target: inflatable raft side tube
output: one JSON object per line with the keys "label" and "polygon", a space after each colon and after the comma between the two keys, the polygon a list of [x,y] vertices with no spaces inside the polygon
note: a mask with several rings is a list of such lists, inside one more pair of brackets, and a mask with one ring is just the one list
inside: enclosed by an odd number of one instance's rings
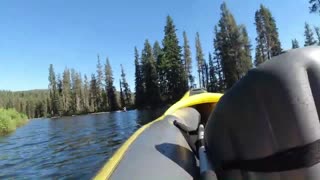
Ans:
{"label": "inflatable raft side tube", "polygon": [[126,152],[129,148],[132,143],[143,133],[143,131],[149,127],[154,123],[163,119],[165,117],[163,116],[162,116],[157,119],[143,126],[136,131],[115,153],[101,169],[98,173],[94,178],[96,180],[102,180],[109,179],[112,173],[119,163],[124,156]]}
{"label": "inflatable raft side tube", "polygon": [[153,124],[158,121],[163,120],[166,116],[171,114],[178,110],[179,109],[186,107],[194,106],[194,105],[206,103],[217,103],[221,97],[222,95],[223,94],[215,93],[206,93],[198,94],[190,96],[190,92],[187,92],[182,99],[170,107],[162,116],[151,122],[145,125],[140,128],[123,144],[100,170],[94,178],[96,180],[109,179],[115,169],[124,156],[131,145],[143,132]]}
{"label": "inflatable raft side tube", "polygon": [[165,113],[165,115],[168,115],[173,113],[177,110],[185,107],[189,107],[200,104],[211,103],[217,103],[222,96],[224,94],[216,93],[204,93],[202,94],[198,94],[191,96],[187,97],[189,98],[184,98],[179,101],[170,107]]}

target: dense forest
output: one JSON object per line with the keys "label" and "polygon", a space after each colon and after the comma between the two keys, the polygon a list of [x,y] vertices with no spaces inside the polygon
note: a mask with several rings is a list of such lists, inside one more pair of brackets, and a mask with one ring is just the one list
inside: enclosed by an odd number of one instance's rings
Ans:
{"label": "dense forest", "polygon": [[[176,28],[173,20],[169,15],[166,19],[163,40],[152,43],[147,38],[141,51],[135,47],[133,60],[135,65],[135,93],[132,92],[126,79],[125,68],[121,65],[121,73],[119,91],[116,91],[112,69],[108,57],[103,64],[98,54],[96,72],[89,77],[73,69],[66,68],[62,73],[56,73],[52,64],[49,67],[49,83],[48,90],[39,90],[20,92],[0,91],[0,107],[7,108],[14,108],[18,111],[26,114],[31,118],[36,117],[69,115],[86,113],[118,110],[124,107],[133,108],[151,108],[173,103],[183,96],[186,91],[191,88],[203,88],[210,92],[224,92],[245,75],[248,70],[284,52],[281,46],[276,20],[269,9],[261,4],[254,14],[256,32],[255,47],[252,46],[245,25],[237,23],[233,15],[227,7],[225,2],[220,7],[220,18],[217,24],[213,27],[212,50],[208,54],[202,50],[200,33],[195,33],[195,45],[196,51],[192,54],[187,32],[182,32],[183,41],[179,40]],[[305,21],[304,28],[304,46],[320,45],[320,28],[311,26]],[[310,0],[310,13],[320,13],[320,1]],[[292,36],[292,49],[301,47],[296,38]],[[197,69],[196,76],[193,76],[193,69]],[[192,67],[194,55],[196,67]]]}

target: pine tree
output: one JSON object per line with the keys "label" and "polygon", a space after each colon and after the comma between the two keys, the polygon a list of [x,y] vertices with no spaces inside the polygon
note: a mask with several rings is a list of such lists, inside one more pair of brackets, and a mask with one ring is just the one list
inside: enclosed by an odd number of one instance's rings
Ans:
{"label": "pine tree", "polygon": [[50,111],[51,116],[59,115],[58,114],[58,106],[59,100],[58,96],[57,87],[56,77],[53,66],[54,65],[50,64],[49,71],[49,87],[50,97],[50,101],[51,113]]}
{"label": "pine tree", "polygon": [[319,13],[320,15],[320,1],[318,0],[309,0],[310,8],[309,6],[310,13]]}
{"label": "pine tree", "polygon": [[215,37],[213,41],[214,49],[213,65],[215,74],[216,78],[217,76],[217,81],[216,86],[217,84],[217,91],[215,92],[223,92],[225,88],[226,90],[225,83],[225,78],[223,72],[221,60],[222,60],[222,54],[220,51],[221,47],[221,38],[218,31],[218,26],[215,26],[214,29],[214,37]]}
{"label": "pine tree", "polygon": [[[57,96],[58,100],[57,104],[58,114],[61,115],[62,115],[64,111],[63,106],[63,96],[62,98],[63,83],[61,77],[61,75],[59,74],[57,74],[57,86],[58,96],[57,94],[58,98]],[[35,105],[36,107],[36,104]]]}
{"label": "pine tree", "polygon": [[[164,57],[162,62],[161,65],[164,65],[165,73],[165,78],[166,82],[165,84],[167,88],[166,90],[166,94],[169,98],[169,101],[174,102],[181,98],[187,90],[187,81],[185,73],[183,64],[181,58],[181,48],[179,45],[178,36],[177,38],[175,26],[171,17],[167,15],[167,20],[166,25],[164,30],[165,34],[163,41],[163,47]],[[167,63],[166,65],[164,64]]]}
{"label": "pine tree", "polygon": [[103,69],[101,68],[103,68],[101,64],[99,55],[97,55],[97,77],[96,75],[97,85],[98,89],[97,90],[98,92],[96,101],[97,101],[98,106],[98,110],[101,111],[103,110],[103,106],[102,101],[103,100],[102,96],[102,92],[103,86],[102,82],[104,78],[103,73]]}
{"label": "pine tree", "polygon": [[125,106],[131,106],[132,104],[131,91],[128,83],[127,82],[126,77],[126,73],[125,75],[124,69],[121,63],[120,67],[121,65],[121,77],[122,82],[121,84],[123,88],[124,97],[125,101]]}
{"label": "pine tree", "polygon": [[116,96],[114,84],[113,86],[113,75],[111,66],[108,58],[106,59],[105,72],[105,81],[106,87],[105,87],[107,95],[108,103],[111,111],[115,111],[115,110],[119,109],[119,107]]}
{"label": "pine tree", "polygon": [[318,42],[314,39],[314,35],[311,28],[310,29],[310,25],[307,23],[305,23],[305,33],[304,31],[305,41],[304,46],[311,46],[316,44]]}
{"label": "pine tree", "polygon": [[144,92],[143,79],[141,67],[139,56],[139,54],[137,49],[136,46],[134,50],[135,56],[135,61],[134,59],[135,67],[135,106],[138,108],[142,108],[144,105]]}
{"label": "pine tree", "polygon": [[243,47],[243,50],[240,50],[240,57],[241,61],[238,61],[238,65],[237,66],[238,70],[239,78],[243,77],[247,72],[248,70],[252,68],[252,61],[251,50],[251,46],[247,31],[245,26],[243,25],[242,24],[239,28],[240,34],[239,44]]}
{"label": "pine tree", "polygon": [[122,88],[122,84],[121,79],[119,80],[120,84],[119,82],[120,87],[119,85],[120,91],[120,103],[121,107],[126,107],[125,97],[123,96],[125,96],[123,91]]}
{"label": "pine tree", "polygon": [[151,106],[156,106],[160,101],[160,95],[158,83],[158,77],[156,68],[156,64],[150,43],[146,39],[144,46],[141,57],[142,61],[142,66],[143,78],[145,86],[145,95],[148,99],[148,101],[146,101],[146,105]]}
{"label": "pine tree", "polygon": [[269,59],[271,59],[271,57],[279,55],[282,51],[281,44],[279,40],[278,29],[277,29],[275,20],[270,11],[270,10],[262,5],[260,5],[260,9],[255,13],[255,20],[256,30],[258,35],[256,39],[257,43],[256,50],[256,55],[255,64],[256,66]]}
{"label": "pine tree", "polygon": [[320,28],[319,27],[315,27],[315,31],[317,36],[318,41],[318,45],[320,45]]}
{"label": "pine tree", "polygon": [[215,42],[216,51],[215,54],[218,59],[220,59],[222,71],[225,78],[226,88],[230,88],[236,81],[240,79],[245,72],[247,72],[250,65],[250,47],[245,29],[243,26],[237,26],[236,22],[233,16],[228,9],[224,2],[221,6],[221,17],[218,24],[219,29],[217,29],[216,37],[214,42]]}
{"label": "pine tree", "polygon": [[90,87],[87,76],[85,74],[84,77],[83,92],[83,108],[85,112],[89,112],[90,111],[89,106],[90,108],[89,104],[90,100],[90,94],[89,87]]}
{"label": "pine tree", "polygon": [[70,75],[70,70],[67,68],[66,67],[63,73],[63,87],[62,92],[63,106],[64,114],[69,114],[70,108],[71,96],[71,92]]}
{"label": "pine tree", "polygon": [[197,31],[196,36],[196,40],[195,38],[196,46],[196,56],[198,72],[199,84],[199,88],[204,87],[204,78],[203,73],[204,59],[204,55],[202,51],[202,47],[201,46],[199,33]]}
{"label": "pine tree", "polygon": [[89,102],[91,109],[90,107],[90,111],[95,112],[99,111],[98,110],[98,105],[96,100],[97,100],[98,89],[97,82],[95,75],[96,74],[92,74],[91,77],[90,83],[90,87],[89,92],[90,90],[90,97]]}
{"label": "pine tree", "polygon": [[188,81],[189,85],[189,87],[192,87],[193,85],[192,67],[192,63],[191,52],[190,48],[189,43],[186,32],[184,30],[183,35],[184,43],[183,48],[184,52],[183,50],[183,58],[185,67],[186,77]]}
{"label": "pine tree", "polygon": [[208,64],[204,58],[204,62],[202,70],[203,69],[202,75],[203,77],[203,88],[208,89],[209,74],[208,69],[209,71]]}
{"label": "pine tree", "polygon": [[292,42],[292,49],[294,49],[299,48],[299,44],[297,40],[298,39],[293,39]]}
{"label": "pine tree", "polygon": [[212,56],[209,52],[209,78],[208,91],[211,92],[218,92],[218,81],[216,75],[216,70],[214,69],[216,69],[214,65]]}
{"label": "pine tree", "polygon": [[153,51],[154,59],[156,60],[157,64],[157,66],[160,61],[160,59],[163,53],[160,45],[158,41],[155,41],[154,45],[153,46]]}

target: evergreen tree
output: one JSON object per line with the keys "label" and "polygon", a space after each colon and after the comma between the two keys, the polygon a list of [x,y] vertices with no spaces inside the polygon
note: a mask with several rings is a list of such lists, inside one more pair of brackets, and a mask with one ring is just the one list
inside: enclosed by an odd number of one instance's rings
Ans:
{"label": "evergreen tree", "polygon": [[292,42],[292,49],[294,49],[299,48],[299,44],[297,40],[298,39],[293,39]]}
{"label": "evergreen tree", "polygon": [[66,67],[63,73],[63,81],[62,79],[63,83],[62,85],[63,87],[62,92],[63,106],[64,114],[69,114],[70,110],[71,95],[71,91],[70,76],[70,70],[67,68]]}
{"label": "evergreen tree", "polygon": [[209,52],[209,78],[208,91],[211,92],[218,92],[219,88],[218,90],[218,81],[216,76],[216,72],[215,69],[216,69],[214,65],[212,56]]}
{"label": "evergreen tree", "polygon": [[121,65],[121,72],[122,82],[121,84],[123,88],[124,97],[125,101],[125,106],[131,106],[132,104],[131,91],[128,83],[127,82],[126,77],[126,73],[125,75],[124,69],[121,63],[120,67]]}
{"label": "evergreen tree", "polygon": [[[61,77],[61,75],[59,74],[57,74],[57,82],[58,98],[58,104],[57,102],[58,114],[61,115],[62,115],[64,111],[63,106],[63,100],[62,93],[63,83]],[[37,105],[35,104],[34,104],[35,106]]]}
{"label": "evergreen tree", "polygon": [[163,53],[160,45],[158,41],[155,41],[154,45],[153,46],[153,51],[154,59],[156,60],[157,64],[157,66],[160,62],[160,59]]}
{"label": "evergreen tree", "polygon": [[269,9],[265,7],[262,5],[260,5],[260,9],[255,13],[255,20],[256,30],[258,35],[256,39],[257,43],[256,50],[256,57],[255,62],[256,66],[265,61],[269,59],[271,59],[271,57],[279,55],[282,51],[281,44],[279,40],[278,29],[277,29],[275,20],[272,15]]}
{"label": "evergreen tree", "polygon": [[246,27],[242,25],[239,27],[240,35],[239,43],[243,48],[243,50],[240,50],[240,61],[236,61],[238,62],[237,65],[238,70],[239,78],[243,77],[247,72],[248,70],[252,68],[252,64],[251,47],[250,41],[249,39],[246,28]]}
{"label": "evergreen tree", "polygon": [[199,85],[200,89],[202,87],[204,87],[204,77],[203,73],[204,61],[204,56],[201,45],[200,41],[200,37],[198,31],[196,34],[196,40],[195,38],[196,46],[196,56],[198,71]]}
{"label": "evergreen tree", "polygon": [[97,81],[95,75],[96,74],[92,74],[91,76],[90,85],[90,90],[89,88],[90,94],[90,99],[89,103],[91,108],[90,108],[92,112],[97,112],[98,110],[98,105],[96,99],[97,101],[98,88]]}
{"label": "evergreen tree", "polygon": [[149,106],[156,106],[160,101],[160,94],[158,84],[158,77],[156,68],[156,64],[150,43],[146,39],[144,46],[141,57],[142,59],[142,66],[143,78],[145,86],[145,95],[148,99],[145,104]]}
{"label": "evergreen tree", "polygon": [[120,89],[120,103],[121,107],[125,107],[126,106],[125,97],[123,96],[125,96],[123,91],[122,88],[122,83],[120,78],[119,83],[120,81],[120,87],[119,85]]}
{"label": "evergreen tree", "polygon": [[309,6],[310,13],[319,13],[320,15],[320,1],[318,0],[309,0],[310,8]]}
{"label": "evergreen tree", "polygon": [[57,88],[56,76],[54,70],[53,66],[54,65],[50,64],[49,71],[49,87],[50,97],[50,101],[51,113],[50,111],[51,116],[57,115],[58,113],[58,106],[59,100]]}
{"label": "evergreen tree", "polygon": [[108,102],[109,106],[111,111],[114,111],[120,108],[119,107],[117,100],[115,91],[116,91],[114,86],[113,83],[113,75],[111,66],[108,58],[106,59],[105,72],[105,80],[106,88],[105,86]]}
{"label": "evergreen tree", "polygon": [[187,81],[185,73],[183,64],[181,58],[181,47],[179,46],[179,42],[177,37],[176,32],[175,26],[171,17],[167,15],[167,20],[166,25],[164,30],[165,34],[163,41],[163,48],[164,58],[162,58],[161,66],[164,68],[165,74],[164,73],[165,79],[165,84],[167,88],[165,93],[168,97],[170,102],[174,102],[181,98],[187,90]]}
{"label": "evergreen tree", "polygon": [[184,52],[183,50],[183,58],[185,67],[186,77],[189,83],[189,87],[192,87],[194,82],[193,83],[192,68],[192,63],[191,52],[190,48],[189,43],[186,32],[184,30],[183,35],[184,43],[183,48]]}
{"label": "evergreen tree", "polygon": [[103,106],[102,101],[103,100],[102,96],[102,92],[103,86],[102,82],[104,78],[103,75],[103,71],[102,66],[101,64],[99,55],[97,55],[97,72],[96,70],[97,74],[96,78],[97,82],[97,89],[98,87],[97,91],[98,91],[96,102],[97,101],[98,106],[98,110],[101,111],[103,110]]}
{"label": "evergreen tree", "polygon": [[225,86],[225,78],[223,72],[221,60],[222,60],[222,54],[220,51],[221,47],[221,38],[218,31],[218,26],[215,26],[214,29],[214,33],[215,37],[213,43],[214,41],[214,52],[213,65],[216,78],[217,76],[217,81],[216,86],[217,84],[217,91],[215,92],[223,92],[226,87]]}
{"label": "evergreen tree", "polygon": [[83,105],[82,105],[85,112],[89,112],[90,111],[89,107],[90,95],[89,87],[90,87],[87,76],[85,74],[84,77],[83,92]]}
{"label": "evergreen tree", "polygon": [[206,90],[208,88],[209,74],[208,69],[209,71],[208,65],[205,59],[204,60],[203,69],[202,67],[203,71],[202,73],[203,77],[203,86]]}
{"label": "evergreen tree", "polygon": [[218,24],[219,29],[217,31],[215,42],[215,47],[217,48],[216,55],[220,60],[223,73],[225,78],[226,88],[230,88],[235,82],[241,78],[244,73],[248,71],[250,59],[249,51],[250,47],[247,37],[246,32],[243,26],[237,26],[236,22],[233,16],[227,8],[226,4],[224,2],[221,6],[221,17]]}
{"label": "evergreen tree", "polygon": [[304,31],[305,41],[304,46],[311,46],[316,44],[318,42],[314,39],[314,35],[311,28],[310,27],[308,23],[305,23],[305,33]]}
{"label": "evergreen tree", "polygon": [[137,49],[136,46],[134,50],[135,56],[135,61],[134,59],[135,65],[135,106],[138,108],[142,108],[144,104],[144,92],[143,79],[141,67],[140,63],[139,54]]}
{"label": "evergreen tree", "polygon": [[317,36],[318,41],[318,45],[320,45],[320,28],[319,27],[315,27],[315,31]]}

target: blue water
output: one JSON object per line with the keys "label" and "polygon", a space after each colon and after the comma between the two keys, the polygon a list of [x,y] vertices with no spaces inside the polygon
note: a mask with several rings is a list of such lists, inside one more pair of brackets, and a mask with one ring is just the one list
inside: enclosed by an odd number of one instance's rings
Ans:
{"label": "blue water", "polygon": [[135,110],[126,112],[118,112],[68,117],[64,117],[57,119],[33,119],[26,125],[17,129],[14,133],[0,137],[0,179],[41,179],[45,178],[56,179],[88,179],[92,178],[108,159],[127,138],[140,127],[161,115],[162,111],[138,111]]}

